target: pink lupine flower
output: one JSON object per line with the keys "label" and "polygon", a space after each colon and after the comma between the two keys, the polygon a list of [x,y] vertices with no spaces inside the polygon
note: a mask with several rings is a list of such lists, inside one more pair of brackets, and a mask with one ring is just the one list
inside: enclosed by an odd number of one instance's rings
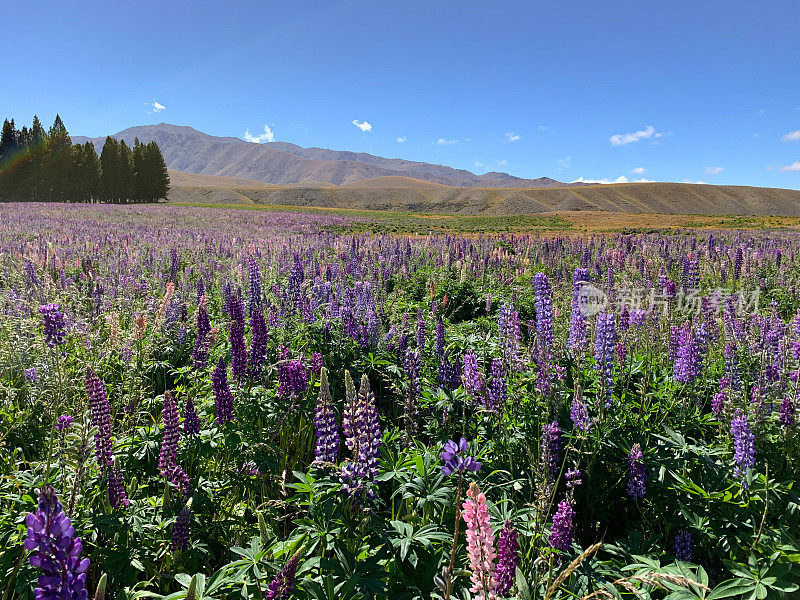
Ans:
{"label": "pink lupine flower", "polygon": [[466,493],[468,498],[463,505],[463,515],[467,529],[466,533],[472,584],[471,591],[476,600],[496,600],[495,564],[496,554],[494,542],[494,535],[491,525],[485,496],[474,482]]}

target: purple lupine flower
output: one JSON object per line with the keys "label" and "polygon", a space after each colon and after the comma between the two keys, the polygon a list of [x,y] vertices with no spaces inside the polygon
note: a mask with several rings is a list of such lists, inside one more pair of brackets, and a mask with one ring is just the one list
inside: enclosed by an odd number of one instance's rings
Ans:
{"label": "purple lupine flower", "polygon": [[322,369],[324,365],[322,353],[317,352],[312,353],[311,370],[312,374],[316,377],[319,377]]}
{"label": "purple lupine flower", "polygon": [[499,358],[494,358],[491,364],[491,379],[489,385],[486,408],[494,411],[502,409],[505,406],[508,396],[507,384],[502,362]]}
{"label": "purple lupine flower", "polygon": [[647,475],[643,460],[643,454],[640,444],[636,443],[632,446],[629,456],[629,470],[628,495],[636,500],[644,497],[646,493],[646,487]]}
{"label": "purple lupine flower", "polygon": [[64,432],[73,424],[74,419],[72,416],[66,415],[62,415],[58,417],[55,427],[57,431]]}
{"label": "purple lupine flower", "polygon": [[127,508],[130,504],[125,491],[123,474],[120,467],[116,464],[112,462],[108,471],[108,495],[111,506],[115,509]]}
{"label": "purple lupine flower", "polygon": [[534,275],[533,282],[535,293],[536,326],[537,338],[537,342],[541,347],[548,348],[552,347],[553,341],[553,325],[552,294],[551,287],[548,278],[542,271]]}
{"label": "purple lupine flower", "polygon": [[252,256],[248,256],[247,260],[249,271],[249,285],[248,310],[251,316],[254,309],[261,306],[262,301],[261,294],[261,272],[258,264]]}
{"label": "purple lupine flower", "polygon": [[164,425],[164,429],[158,465],[161,475],[164,477],[167,471],[175,462],[177,454],[179,434],[179,420],[177,404],[173,394],[168,390],[164,395],[162,414]]}
{"label": "purple lupine flower", "polygon": [[497,564],[495,570],[495,581],[496,591],[499,596],[504,597],[508,596],[515,581],[516,570],[519,564],[519,552],[518,533],[510,521],[507,520],[502,528],[498,539]]}
{"label": "purple lupine flower", "polygon": [[717,419],[721,419],[724,413],[725,407],[727,400],[727,394],[725,389],[719,389],[712,398],[711,407],[712,413]]}
{"label": "purple lupine flower", "polygon": [[284,567],[274,578],[270,583],[267,591],[265,595],[265,600],[289,600],[293,592],[295,581],[295,577],[302,551],[302,549],[292,556]]}
{"label": "purple lupine flower", "polygon": [[36,367],[32,367],[24,370],[24,380],[28,383],[38,383],[38,373]]}
{"label": "purple lupine flower", "polygon": [[678,561],[690,562],[692,559],[692,555],[693,545],[691,533],[685,529],[681,528],[675,537],[674,544],[674,550],[675,556]]}
{"label": "purple lupine flower", "polygon": [[94,372],[91,367],[87,367],[85,381],[85,386],[89,401],[91,411],[92,423],[97,430],[94,436],[96,460],[101,470],[105,471],[112,463],[111,419],[110,408],[106,393],[105,385]]}
{"label": "purple lupine flower", "polygon": [[786,428],[793,427],[796,421],[795,410],[794,404],[792,400],[789,396],[785,396],[782,401],[780,409],[780,415],[779,419],[781,424]]}
{"label": "purple lupine flower", "polygon": [[590,423],[587,404],[583,400],[577,389],[573,399],[570,410],[570,417],[576,429],[583,432],[587,432],[590,427]]}
{"label": "purple lupine flower", "polygon": [[227,367],[224,358],[220,357],[217,365],[212,374],[212,389],[215,395],[216,415],[217,424],[224,425],[233,420],[234,400],[228,383],[227,374]]}
{"label": "purple lupine flower", "polygon": [[199,434],[201,425],[199,416],[194,405],[193,399],[190,395],[186,401],[184,409],[183,422],[182,428],[184,435],[194,435]]}
{"label": "purple lupine flower", "polygon": [[173,462],[167,469],[164,474],[166,479],[178,489],[184,498],[188,497],[190,491],[191,485],[190,479],[183,469],[183,468]]}
{"label": "purple lupine flower", "polygon": [[50,348],[54,348],[65,343],[65,329],[66,327],[64,314],[60,309],[60,305],[56,303],[53,303],[40,306],[38,310],[42,317],[44,335],[46,343]]}
{"label": "purple lupine flower", "polygon": [[565,474],[566,484],[567,489],[573,489],[578,486],[582,485],[582,474],[580,470],[569,468]]}
{"label": "purple lupine flower", "polygon": [[289,349],[283,347],[279,353],[278,374],[279,385],[278,394],[280,398],[287,399],[293,394],[301,394],[308,388],[308,370],[304,364],[299,359],[290,359]]}
{"label": "purple lupine flower", "polygon": [[708,339],[704,323],[700,324],[694,332],[687,323],[679,329],[677,335],[677,348],[674,366],[674,380],[684,383],[693,383],[702,370],[702,362],[707,349]]}
{"label": "purple lupine flower", "polygon": [[576,514],[571,505],[568,501],[562,500],[558,505],[557,511],[553,516],[553,520],[549,537],[549,543],[552,548],[566,552],[570,549],[574,534],[574,528],[573,521]]}
{"label": "purple lupine flower", "polygon": [[418,417],[417,400],[420,393],[420,371],[419,350],[407,349],[404,358],[403,367],[407,385],[404,401],[404,418],[406,422],[406,428],[409,435],[416,434]]}
{"label": "purple lupine flower", "polygon": [[248,367],[251,376],[257,376],[265,360],[268,346],[268,340],[269,336],[267,327],[261,307],[255,307],[251,313],[251,321],[252,337]]}
{"label": "purple lupine flower", "polygon": [[327,370],[323,367],[321,371],[320,387],[314,417],[316,440],[314,463],[322,463],[335,464],[338,458],[339,442],[339,437],[333,403],[328,380]]}
{"label": "purple lupine flower", "polygon": [[614,313],[599,313],[597,319],[597,328],[594,352],[596,363],[595,368],[602,376],[606,395],[605,406],[607,408],[611,407],[613,394],[613,380],[615,345],[616,340],[615,321]]}
{"label": "purple lupine flower", "polygon": [[582,267],[577,267],[573,274],[573,294],[571,318],[568,343],[567,346],[570,351],[582,354],[586,345],[587,332],[586,331],[586,318],[584,313],[584,309],[580,304],[580,291],[584,284],[589,282],[589,269]]}
{"label": "purple lupine flower", "polygon": [[371,390],[367,376],[363,373],[355,403],[355,417],[345,430],[347,435],[346,445],[353,453],[352,459],[342,466],[340,477],[343,491],[349,496],[354,496],[366,490],[366,497],[371,500],[376,495],[370,485],[374,481],[378,471],[378,457],[381,440],[381,430],[374,395]]}
{"label": "purple lupine flower", "polygon": [[559,469],[559,453],[561,445],[561,433],[557,421],[553,421],[552,423],[546,424],[542,427],[542,440],[541,444],[542,460],[546,480],[550,483],[554,481]]}
{"label": "purple lupine flower", "polygon": [[461,472],[466,471],[477,472],[481,467],[481,463],[477,461],[473,457],[466,454],[469,448],[467,440],[462,437],[457,444],[453,439],[445,443],[443,451],[440,455],[445,464],[441,468],[443,475],[448,476],[456,471]]}
{"label": "purple lupine flower", "polygon": [[26,516],[27,537],[24,543],[26,549],[34,552],[29,559],[32,566],[41,569],[42,573],[38,579],[38,586],[34,591],[36,600],[52,600],[64,598],[71,600],[83,600],[87,599],[86,584],[86,571],[89,566],[89,558],[81,559],[82,547],[81,539],[75,536],[75,531],[70,520],[65,514],[53,488],[48,485],[40,492],[37,511]]}
{"label": "purple lupine flower", "polygon": [[229,326],[229,340],[231,348],[231,368],[233,377],[240,381],[244,378],[247,368],[247,354],[244,336],[245,334],[245,321],[244,306],[238,294],[232,294],[228,308],[231,319]]}
{"label": "purple lupine flower", "polygon": [[416,343],[421,359],[424,354],[424,351],[426,339],[426,327],[423,309],[419,307],[417,316]]}
{"label": "purple lupine flower", "polygon": [[210,321],[207,309],[205,296],[201,296],[199,303],[196,320],[197,324],[197,335],[193,352],[193,364],[196,369],[204,369],[207,363],[209,347],[209,338],[211,331]]}
{"label": "purple lupine flower", "polygon": [[743,487],[747,487],[746,477],[747,469],[755,467],[755,438],[744,414],[741,410],[737,410],[731,424],[731,431],[734,443],[734,476],[738,477],[741,476],[741,482]]}
{"label": "purple lupine flower", "polygon": [[191,536],[192,511],[187,503],[182,509],[178,515],[172,527],[171,548],[173,552],[180,550],[184,550],[189,547]]}

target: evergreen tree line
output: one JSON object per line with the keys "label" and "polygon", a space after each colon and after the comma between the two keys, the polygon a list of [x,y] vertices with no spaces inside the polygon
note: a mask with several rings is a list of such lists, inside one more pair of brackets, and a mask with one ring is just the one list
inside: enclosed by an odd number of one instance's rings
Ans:
{"label": "evergreen tree line", "polygon": [[59,115],[47,132],[35,115],[31,127],[23,126],[21,130],[17,130],[13,119],[4,121],[0,137],[0,201],[95,202],[121,203],[153,202],[166,197],[169,187],[169,176],[161,150],[155,141],[143,145],[137,138],[132,146],[108,136],[99,157],[91,142],[73,144]]}

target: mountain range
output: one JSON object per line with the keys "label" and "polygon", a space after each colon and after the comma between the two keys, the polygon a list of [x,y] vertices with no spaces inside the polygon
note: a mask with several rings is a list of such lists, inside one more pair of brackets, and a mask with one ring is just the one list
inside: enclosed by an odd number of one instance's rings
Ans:
{"label": "mountain range", "polygon": [[[344,185],[378,177],[406,177],[427,182],[456,187],[485,188],[543,188],[580,186],[585,184],[563,183],[547,177],[524,179],[506,173],[494,172],[478,175],[469,171],[429,163],[380,157],[371,154],[315,148],[306,148],[286,142],[251,143],[238,138],[210,136],[191,127],[162,124],[131,127],[112,136],[131,145],[137,137],[142,142],[155,141],[161,149],[168,168],[177,171],[252,180],[275,184],[300,184],[311,186],[322,184]],[[99,154],[105,141],[104,137],[92,138],[72,136],[73,143],[92,142]]]}

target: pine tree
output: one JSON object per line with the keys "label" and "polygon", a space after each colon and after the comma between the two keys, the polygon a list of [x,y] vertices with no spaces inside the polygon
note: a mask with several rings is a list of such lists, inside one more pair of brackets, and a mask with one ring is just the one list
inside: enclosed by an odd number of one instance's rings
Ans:
{"label": "pine tree", "polygon": [[8,200],[12,199],[14,189],[17,185],[14,175],[12,161],[18,151],[17,142],[17,134],[13,118],[10,122],[7,118],[3,124],[2,131],[0,134],[0,200]]}
{"label": "pine tree", "polygon": [[45,160],[45,171],[43,179],[45,183],[48,200],[62,202],[70,199],[69,195],[74,182],[75,171],[74,167],[75,163],[71,140],[67,131],[58,113],[53,124],[47,135],[47,152]]}
{"label": "pine tree", "polygon": [[47,134],[37,115],[35,115],[25,143],[26,152],[27,152],[25,184],[25,198],[34,201],[39,201],[43,199],[44,190],[43,173],[46,151]]}
{"label": "pine tree", "polygon": [[120,176],[119,185],[119,192],[118,196],[122,202],[129,204],[134,185],[134,173],[132,152],[130,148],[123,139],[119,145],[119,172]]}
{"label": "pine tree", "polygon": [[166,199],[170,188],[170,180],[168,170],[160,148],[156,142],[153,141],[148,144],[148,162],[152,168],[153,186],[151,192],[148,196],[148,199],[154,202],[160,199]]}
{"label": "pine tree", "polygon": [[93,144],[87,141],[83,147],[83,154],[84,168],[83,175],[86,183],[85,185],[86,201],[98,201],[101,194],[101,185],[100,160]]}
{"label": "pine tree", "polygon": [[119,149],[119,145],[116,139],[109,136],[106,139],[100,155],[101,175],[101,197],[104,202],[115,202],[119,201],[118,191],[120,187]]}
{"label": "pine tree", "polygon": [[134,182],[132,193],[132,199],[137,202],[144,201],[148,198],[151,187],[148,178],[148,151],[147,147],[140,142],[138,138],[135,138],[133,153],[133,160]]}

